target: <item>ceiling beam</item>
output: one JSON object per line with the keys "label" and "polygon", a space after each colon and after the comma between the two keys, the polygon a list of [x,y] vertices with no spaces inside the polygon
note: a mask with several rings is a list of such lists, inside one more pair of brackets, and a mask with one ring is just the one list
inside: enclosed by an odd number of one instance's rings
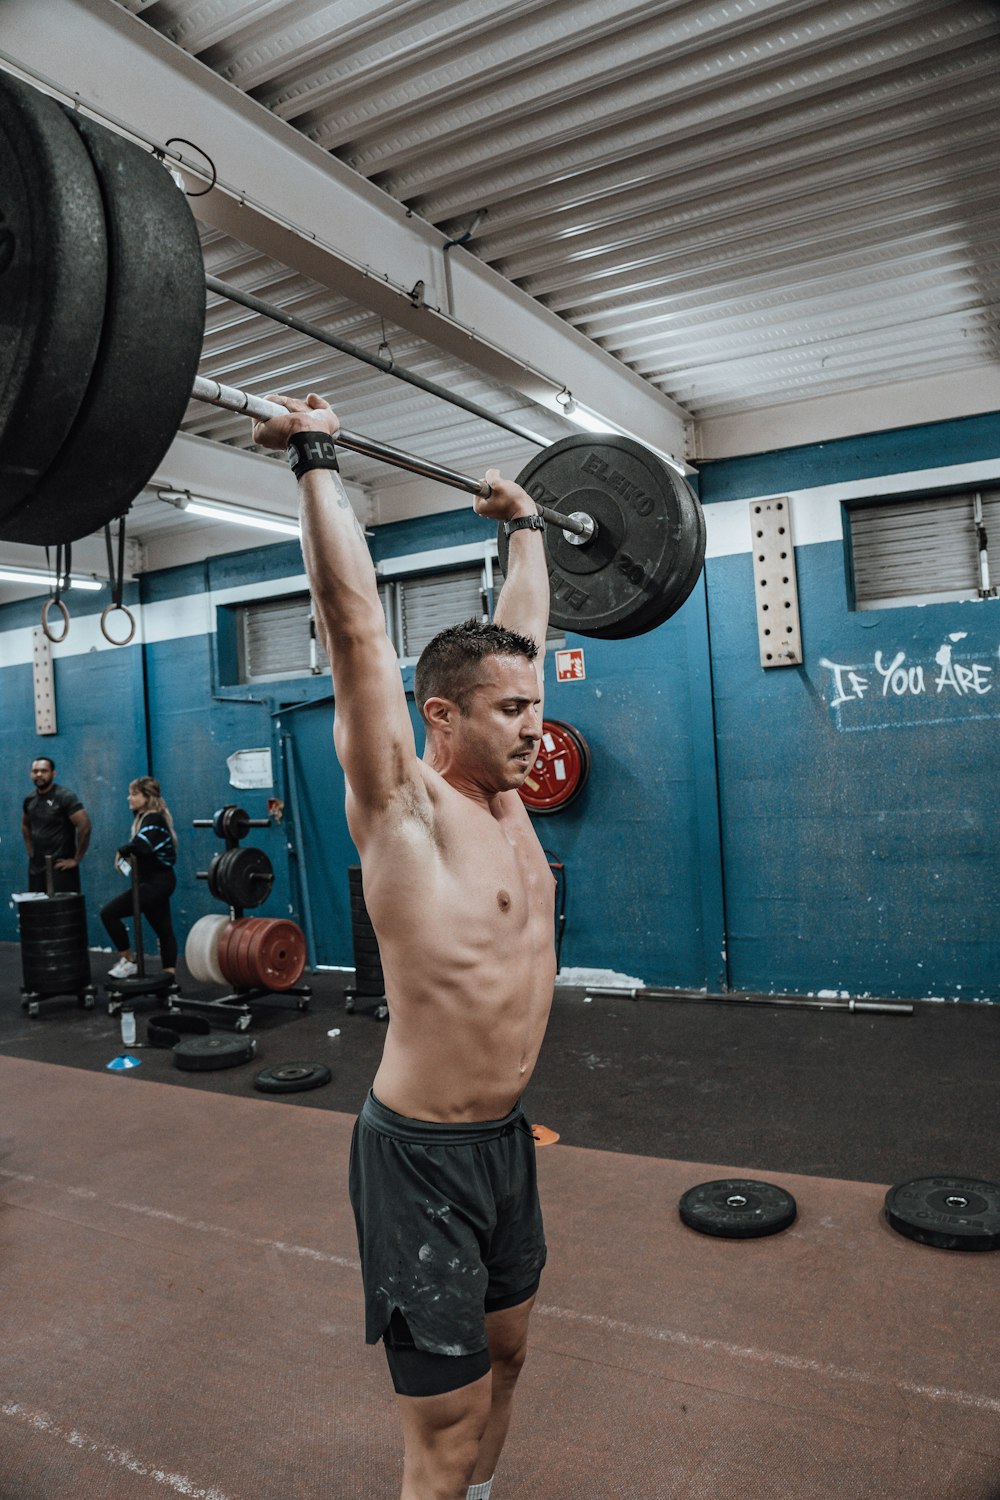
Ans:
{"label": "ceiling beam", "polygon": [[693,461],[702,463],[860,435],[929,424],[1000,410],[1000,370],[990,364],[972,369],[798,401],[750,411],[704,416],[696,422]]}
{"label": "ceiling beam", "polygon": [[[465,250],[447,248],[446,236],[110,0],[4,0],[0,59],[33,82],[144,143],[162,148],[171,137],[191,137],[215,164],[218,186],[195,202],[199,218],[415,333],[435,347],[551,410],[562,411],[557,399],[567,389],[581,405],[653,450],[683,460],[688,444],[689,415],[661,392]],[[193,185],[202,160],[187,147],[171,147],[183,151],[183,166]]]}

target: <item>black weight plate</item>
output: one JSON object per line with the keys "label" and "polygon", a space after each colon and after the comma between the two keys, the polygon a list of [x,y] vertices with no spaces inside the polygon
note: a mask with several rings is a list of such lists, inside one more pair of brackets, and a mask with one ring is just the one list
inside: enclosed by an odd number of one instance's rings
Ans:
{"label": "black weight plate", "polygon": [[89,534],[125,512],[153,474],[176,435],[187,406],[202,349],[205,311],[204,267],[197,228],[186,199],[163,166],[151,153],[91,120],[67,110],[67,118],[88,153],[100,187],[108,248],[108,291],[97,358],[79,411],[63,446],[19,507],[3,524],[6,538],[40,545],[72,541]]}
{"label": "black weight plate", "polygon": [[238,842],[247,836],[250,829],[250,816],[246,810],[237,806],[230,806],[223,809],[221,819],[223,837]]}
{"label": "black weight plate", "polygon": [[885,1215],[892,1228],[910,1239],[939,1248],[951,1250],[987,1251],[1000,1248],[1000,1183],[957,1177],[929,1177],[910,1181],[890,1188],[885,1198]]}
{"label": "black weight plate", "polygon": [[[554,626],[592,636],[642,633],[673,614],[693,586],[690,573],[700,545],[699,504],[684,479],[658,457],[630,439],[615,436],[596,438],[581,433],[551,445],[522,469],[517,481],[540,503],[562,513],[583,512],[598,522],[595,538],[577,546],[552,520],[547,523],[546,540],[551,592],[550,621]],[[505,570],[509,543],[500,526],[498,537],[500,567]]]}
{"label": "black weight plate", "polygon": [[[215,870],[215,883],[218,890],[218,898],[233,906],[245,909],[261,905],[270,893],[274,878],[273,868],[268,856],[261,850],[250,847],[235,847],[216,857],[218,864]],[[211,888],[211,865],[209,882]]]}
{"label": "black weight plate", "polygon": [[206,1018],[178,1013],[168,1013],[148,1017],[147,1025],[147,1038],[149,1045],[162,1048],[171,1048],[185,1036],[207,1036],[211,1034],[211,1026]]}
{"label": "black weight plate", "polygon": [[211,1035],[188,1037],[175,1044],[172,1050],[175,1066],[183,1070],[196,1071],[207,1071],[233,1067],[252,1060],[256,1050],[256,1039],[244,1037],[228,1037]]}
{"label": "black weight plate", "polygon": [[219,873],[226,855],[230,851],[223,851],[214,855],[210,861],[207,874],[207,881],[210,892],[214,898],[228,903],[228,898],[222,893],[222,889],[219,883]]}
{"label": "black weight plate", "polygon": [[166,994],[176,983],[175,976],[162,971],[151,975],[136,975],[126,978],[106,981],[104,988],[109,995],[127,998]]}
{"label": "black weight plate", "polygon": [[314,1089],[329,1083],[332,1077],[331,1070],[323,1064],[303,1062],[289,1062],[264,1069],[254,1076],[253,1086],[260,1091],[271,1093],[289,1093]]}
{"label": "black weight plate", "polygon": [[692,592],[701,574],[704,565],[707,531],[703,509],[692,493],[691,498],[694,502],[690,509],[695,544],[687,573],[680,577],[668,600],[654,599],[648,608],[638,612],[633,620],[627,621],[616,628],[605,628],[600,633],[600,639],[623,639],[655,629],[676,613]]}
{"label": "black weight plate", "polygon": [[680,1217],[686,1225],[702,1233],[723,1238],[744,1239],[763,1237],[782,1231],[796,1219],[796,1200],[782,1188],[769,1183],[745,1179],[729,1179],[707,1182],[688,1190],[679,1201]]}
{"label": "black weight plate", "polygon": [[21,81],[0,71],[0,520],[21,503],[55,458],[77,414],[90,381],[103,324],[108,280],[108,254],[100,189],[86,149],[58,104]]}

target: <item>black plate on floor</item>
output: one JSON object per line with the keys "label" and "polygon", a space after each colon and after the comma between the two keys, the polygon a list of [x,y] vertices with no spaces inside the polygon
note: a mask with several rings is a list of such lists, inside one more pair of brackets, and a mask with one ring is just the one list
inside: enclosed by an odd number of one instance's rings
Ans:
{"label": "black plate on floor", "polygon": [[260,1091],[272,1093],[288,1093],[314,1089],[330,1082],[332,1075],[330,1069],[322,1064],[307,1062],[288,1062],[261,1070],[253,1079],[254,1087]]}
{"label": "black plate on floor", "polygon": [[793,1196],[776,1185],[749,1179],[724,1179],[701,1184],[687,1191],[679,1201],[680,1217],[686,1225],[702,1233],[724,1238],[743,1239],[762,1237],[780,1232],[794,1222],[797,1210]]}
{"label": "black plate on floor", "polygon": [[201,1017],[172,1012],[150,1016],[147,1023],[147,1039],[150,1046],[172,1048],[184,1037],[193,1035],[206,1036],[212,1034],[209,1022]]}
{"label": "black plate on floor", "polygon": [[890,1188],[885,1198],[885,1215],[891,1227],[906,1237],[938,1248],[956,1250],[992,1250],[1000,1248],[1000,1183],[957,1177],[929,1177],[913,1180]]}
{"label": "black plate on floor", "polygon": [[256,1052],[256,1040],[252,1038],[212,1036],[191,1036],[177,1043],[172,1050],[175,1067],[191,1071],[206,1071],[233,1067],[251,1060]]}

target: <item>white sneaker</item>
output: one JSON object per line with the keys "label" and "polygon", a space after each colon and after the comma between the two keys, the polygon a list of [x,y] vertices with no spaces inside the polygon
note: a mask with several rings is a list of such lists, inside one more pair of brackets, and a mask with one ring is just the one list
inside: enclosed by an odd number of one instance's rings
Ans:
{"label": "white sneaker", "polygon": [[136,975],[138,971],[135,963],[126,959],[120,959],[114,967],[110,969],[108,978],[117,979],[123,979],[132,977]]}

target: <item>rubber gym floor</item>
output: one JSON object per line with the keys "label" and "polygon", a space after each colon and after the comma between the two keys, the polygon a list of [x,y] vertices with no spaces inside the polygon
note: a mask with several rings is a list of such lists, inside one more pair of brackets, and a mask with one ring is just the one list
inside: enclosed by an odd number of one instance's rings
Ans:
{"label": "rubber gym floor", "polygon": [[[537,1153],[550,1254],[494,1500],[829,1500],[997,1500],[1000,1495],[1000,1254],[945,1251],[910,1241],[883,1220],[886,1186],[939,1173],[994,1180],[1000,1175],[1000,1006],[917,1004],[909,1017],[667,1000],[586,999],[584,990],[558,988],[542,1058],[525,1100],[529,1118],[560,1136]],[[396,1500],[402,1463],[393,1400],[381,1350],[364,1347],[357,1251],[344,1181],[351,1128],[379,1057],[384,1023],[343,1006],[343,975],[315,974],[310,1009],[275,1000],[253,1006],[254,1059],[229,1070],[190,1073],[174,1067],[170,1051],[145,1045],[151,1001],[139,1008],[135,1070],[108,1071],[122,1044],[102,997],[90,1012],[68,997],[46,1001],[35,1019],[21,1009],[19,948],[0,944],[2,1335],[0,1494],[3,1500]],[[794,1194],[799,1216],[787,1230],[760,1240],[732,1240],[695,1233],[679,1220],[677,1201],[690,1186],[731,1175],[769,1181]],[[309,1092],[275,1096],[254,1090],[255,1072],[292,1061],[328,1064],[332,1081]]]}

